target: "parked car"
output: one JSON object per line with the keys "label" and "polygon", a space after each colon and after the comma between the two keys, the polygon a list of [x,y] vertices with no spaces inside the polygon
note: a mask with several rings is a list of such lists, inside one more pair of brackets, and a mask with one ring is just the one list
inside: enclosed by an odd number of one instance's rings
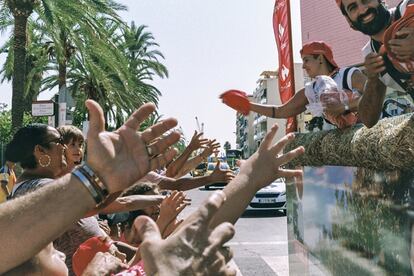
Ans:
{"label": "parked car", "polygon": [[192,172],[191,175],[195,177],[200,176],[204,176],[206,172],[207,168],[207,163],[203,162],[204,163],[200,163]]}
{"label": "parked car", "polygon": [[286,186],[284,178],[280,178],[273,181],[270,185],[263,188],[258,191],[251,201],[246,210],[281,210],[286,215]]}
{"label": "parked car", "polygon": [[[210,175],[214,170],[217,164],[216,162],[209,162],[207,165],[207,169],[205,175]],[[223,187],[228,183],[222,182],[219,182],[208,185],[207,184],[204,188],[208,190],[210,187]],[[230,169],[228,164],[225,162],[221,161],[220,164],[220,169],[223,170],[228,170]]]}

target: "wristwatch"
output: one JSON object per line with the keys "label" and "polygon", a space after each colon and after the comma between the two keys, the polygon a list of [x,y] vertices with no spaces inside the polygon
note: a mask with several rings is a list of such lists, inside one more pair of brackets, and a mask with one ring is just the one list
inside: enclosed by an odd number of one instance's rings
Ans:
{"label": "wristwatch", "polygon": [[344,114],[347,114],[351,112],[348,104],[344,104],[344,110],[345,108]]}

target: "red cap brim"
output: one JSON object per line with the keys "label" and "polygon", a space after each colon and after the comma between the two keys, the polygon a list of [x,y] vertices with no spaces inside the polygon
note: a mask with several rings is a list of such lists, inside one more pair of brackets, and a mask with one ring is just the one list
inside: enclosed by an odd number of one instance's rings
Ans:
{"label": "red cap brim", "polygon": [[250,101],[249,101],[246,93],[238,90],[228,90],[220,95],[220,97],[225,104],[239,112],[243,114],[244,115],[248,115],[250,111]]}

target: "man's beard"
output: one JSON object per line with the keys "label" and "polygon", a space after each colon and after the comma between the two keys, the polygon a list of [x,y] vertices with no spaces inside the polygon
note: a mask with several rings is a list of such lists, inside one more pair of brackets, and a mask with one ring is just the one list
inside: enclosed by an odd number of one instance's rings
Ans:
{"label": "man's beard", "polygon": [[[378,33],[388,26],[391,14],[387,8],[381,3],[377,8],[369,8],[365,14],[358,16],[357,20],[352,22],[352,26],[359,31],[365,34],[370,36],[374,35]],[[363,23],[363,18],[370,14],[374,14],[375,16],[373,20],[367,23]]]}

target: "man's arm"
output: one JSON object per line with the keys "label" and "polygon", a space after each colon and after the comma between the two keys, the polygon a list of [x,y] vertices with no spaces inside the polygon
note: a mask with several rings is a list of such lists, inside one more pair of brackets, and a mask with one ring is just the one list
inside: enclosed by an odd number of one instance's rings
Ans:
{"label": "man's arm", "polygon": [[33,192],[4,203],[0,207],[0,229],[8,229],[0,235],[1,250],[0,248],[0,274],[9,270],[28,260],[38,253],[49,243],[56,238],[80,218],[89,210],[93,208],[96,204],[88,191],[75,176],[68,174],[63,177]]}
{"label": "man's arm", "polygon": [[107,214],[137,210],[138,210],[161,203],[165,196],[159,195],[129,195],[131,196],[120,197],[116,199],[111,204],[104,208],[98,210],[98,213],[103,214]]}
{"label": "man's arm", "polygon": [[375,125],[378,121],[381,115],[383,103],[385,98],[386,90],[386,86],[382,83],[378,77],[378,74],[386,69],[384,63],[382,56],[372,53],[366,56],[365,63],[366,72],[368,78],[361,98],[359,104],[359,117],[363,124],[369,128]]}
{"label": "man's arm", "polygon": [[[0,275],[30,259],[84,215],[97,204],[85,184],[72,174],[68,174],[56,180],[33,192],[0,205],[0,229],[8,229],[0,235]],[[162,166],[174,157],[175,151],[166,150],[178,140],[179,134],[174,132],[151,145],[151,150],[157,157],[150,157],[146,148],[155,139],[176,125],[175,119],[168,119],[147,129],[144,133],[136,131],[140,125],[155,109],[155,104],[146,104],[140,107],[127,121],[121,128],[114,132],[105,132],[103,111],[96,102],[89,100],[85,102],[90,114],[90,127],[88,133],[88,165],[97,174],[108,190],[112,194],[123,190],[143,177],[150,171]]]}
{"label": "man's arm", "polygon": [[258,113],[267,117],[276,118],[286,118],[298,115],[306,110],[306,105],[309,103],[305,95],[305,90],[301,89],[286,103],[279,106],[265,105],[251,102],[251,111]]}
{"label": "man's arm", "polygon": [[285,146],[294,138],[294,134],[288,134],[274,145],[271,144],[278,128],[276,124],[265,137],[257,152],[248,159],[244,161],[240,168],[240,172],[223,190],[226,196],[226,200],[221,207],[219,212],[215,215],[210,226],[215,227],[221,223],[225,222],[229,222],[234,224],[244,211],[258,190],[268,185],[274,180],[280,177],[294,177],[302,174],[302,170],[287,170],[280,167],[304,152],[304,148],[300,147],[284,154],[280,154]]}
{"label": "man's arm", "polygon": [[159,185],[160,189],[174,190],[183,191],[189,190],[214,183],[222,183],[222,182],[226,183],[233,179],[235,175],[231,171],[227,170],[220,170],[217,164],[215,169],[211,175],[191,178],[183,178],[177,179],[167,178],[163,178],[158,185]]}

